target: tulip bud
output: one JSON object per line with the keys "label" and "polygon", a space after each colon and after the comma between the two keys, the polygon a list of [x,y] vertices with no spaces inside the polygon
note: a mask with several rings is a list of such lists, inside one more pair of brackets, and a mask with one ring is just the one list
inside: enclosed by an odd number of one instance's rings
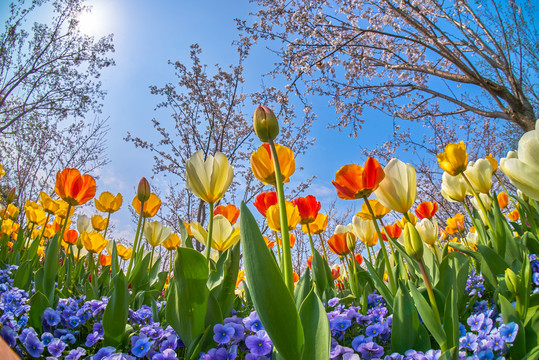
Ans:
{"label": "tulip bud", "polygon": [[140,181],[139,182],[137,192],[137,197],[140,202],[145,202],[149,199],[151,192],[150,186],[149,183],[145,177],[142,177]]}
{"label": "tulip bud", "polygon": [[505,280],[507,287],[511,293],[516,294],[517,294],[518,291],[520,287],[520,280],[517,274],[516,274],[509,268],[508,267],[505,271]]}
{"label": "tulip bud", "polygon": [[259,139],[263,142],[267,142],[271,140],[275,139],[279,132],[279,126],[278,121],[273,111],[267,107],[259,105],[256,109],[253,116],[253,123],[255,132]]}
{"label": "tulip bud", "polygon": [[417,260],[421,260],[423,256],[423,243],[420,235],[417,230],[411,223],[407,222],[404,228],[403,232],[403,236],[404,246],[406,251],[409,255]]}
{"label": "tulip bud", "polygon": [[8,193],[6,197],[6,200],[7,204],[11,204],[15,199],[16,195],[15,192],[15,188],[12,188]]}
{"label": "tulip bud", "polygon": [[347,232],[346,234],[346,238],[347,246],[352,252],[355,250],[356,242],[356,238],[351,232]]}

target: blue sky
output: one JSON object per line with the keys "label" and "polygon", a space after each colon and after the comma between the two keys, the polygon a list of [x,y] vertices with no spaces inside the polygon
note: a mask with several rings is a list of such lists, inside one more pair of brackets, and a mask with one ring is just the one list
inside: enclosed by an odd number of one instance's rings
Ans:
{"label": "blue sky", "polygon": [[[134,195],[136,186],[141,177],[152,177],[153,154],[145,150],[138,149],[123,140],[129,130],[134,136],[141,135],[150,138],[155,133],[150,120],[155,117],[163,121],[170,117],[168,113],[153,110],[160,98],[150,94],[149,85],[162,85],[175,80],[172,66],[167,62],[178,60],[188,63],[190,45],[197,42],[203,50],[202,61],[211,67],[218,63],[224,67],[237,62],[236,50],[231,44],[238,36],[234,18],[247,18],[249,12],[255,12],[257,7],[246,0],[222,1],[213,0],[197,1],[178,1],[168,0],[154,1],[132,0],[91,0],[86,3],[94,7],[92,13],[83,17],[81,24],[84,31],[92,35],[100,36],[113,33],[116,51],[113,55],[117,66],[105,70],[101,76],[102,87],[108,91],[100,117],[107,118],[110,129],[107,138],[109,164],[99,171],[98,194],[104,191],[119,192],[124,195],[124,207],[113,216],[117,238],[132,238],[135,226],[131,221],[128,208]],[[311,133],[317,140],[307,155],[297,159],[297,167],[303,166],[306,170],[293,176],[292,181],[299,181],[314,175],[318,178],[313,183],[311,192],[321,200],[323,208],[338,197],[331,183],[336,171],[344,164],[365,162],[360,149],[385,142],[391,131],[391,120],[380,113],[371,113],[377,121],[368,122],[358,138],[349,138],[346,133],[327,129],[327,124],[336,119],[336,115],[327,105],[327,99],[312,98],[318,119]],[[245,93],[257,91],[261,83],[261,76],[271,70],[274,59],[263,47],[256,47],[245,63]],[[159,174],[151,181],[152,186],[165,187],[168,181]],[[269,86],[279,86],[279,81],[267,77],[263,82]],[[45,22],[50,15],[41,10],[36,20]],[[0,12],[4,14],[7,10],[7,3],[3,2]],[[338,201],[341,206],[351,206],[350,202]],[[88,120],[94,119],[90,113]]]}

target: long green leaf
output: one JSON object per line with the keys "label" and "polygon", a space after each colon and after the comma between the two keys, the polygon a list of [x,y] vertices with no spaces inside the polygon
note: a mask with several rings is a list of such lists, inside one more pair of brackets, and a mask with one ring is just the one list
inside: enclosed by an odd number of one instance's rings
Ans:
{"label": "long green leaf", "polygon": [[[323,297],[325,291],[328,286],[327,273],[326,273],[324,261],[317,250],[313,248],[314,252],[312,254],[312,271],[313,281],[315,284],[317,290],[320,297]],[[330,299],[324,299],[326,301]]]}
{"label": "long green leaf", "polygon": [[220,287],[220,290],[216,297],[221,309],[223,317],[227,317],[231,314],[235,297],[235,289],[239,270],[240,254],[240,243],[237,243],[235,246],[227,250],[228,253],[224,265],[223,280]]}
{"label": "long green leaf", "polygon": [[41,332],[42,330],[42,315],[45,310],[50,306],[48,299],[41,291],[36,291],[32,296],[29,301],[30,308],[29,317],[30,323],[36,331]]}
{"label": "long green leaf", "polygon": [[439,322],[437,322],[434,316],[433,310],[423,296],[411,282],[408,282],[409,289],[414,300],[416,307],[423,322],[429,331],[440,346],[441,348],[445,348],[447,340],[444,330]]}
{"label": "long green leaf", "polygon": [[400,281],[398,288],[394,298],[393,311],[393,322],[391,336],[391,351],[403,354],[406,351],[410,349],[415,349],[415,345],[418,341],[420,332],[420,325],[418,316],[411,297],[406,289]]}
{"label": "long green leaf", "polygon": [[49,304],[54,305],[54,294],[56,286],[56,280],[58,272],[59,263],[58,259],[59,241],[59,234],[56,234],[49,242],[46,250],[44,268],[43,279],[43,294],[49,299]]}
{"label": "long green leaf", "polygon": [[305,330],[305,349],[303,355],[303,360],[326,360],[330,358],[331,342],[331,332],[328,317],[323,305],[313,288],[303,302],[300,309],[299,314],[301,319],[302,325]]}
{"label": "long green leaf", "polygon": [[526,353],[526,336],[524,327],[520,318],[510,302],[503,295],[499,294],[498,299],[504,323],[507,324],[511,322],[515,322],[519,327],[517,335],[509,352],[514,359],[520,359],[524,357]]}
{"label": "long green leaf", "polygon": [[296,285],[294,293],[294,299],[296,306],[298,310],[305,299],[309,293],[311,291],[312,287],[309,268],[306,268],[306,270]]}
{"label": "long green leaf", "polygon": [[296,360],[301,359],[304,346],[304,334],[300,318],[295,306],[292,296],[284,282],[283,278],[264,241],[255,219],[245,204],[242,201],[240,214],[241,218],[241,242],[244,253],[244,266],[251,297],[258,315],[273,344],[283,358],[287,360]]}
{"label": "long green leaf", "polygon": [[376,271],[370,263],[370,262],[366,260],[365,263],[370,274],[374,282],[375,287],[386,301],[387,306],[391,309],[389,310],[393,312],[392,307],[394,303],[394,299],[393,295],[382,279],[381,279]]}
{"label": "long green leaf", "polygon": [[103,317],[104,343],[111,346],[118,347],[121,343],[124,336],[126,326],[129,313],[129,294],[127,282],[122,270],[120,270],[113,280],[113,291],[104,312]]}

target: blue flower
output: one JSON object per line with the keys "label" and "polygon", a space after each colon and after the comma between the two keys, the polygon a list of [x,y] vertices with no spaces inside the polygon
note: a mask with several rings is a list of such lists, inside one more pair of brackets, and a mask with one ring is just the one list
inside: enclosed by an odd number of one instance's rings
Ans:
{"label": "blue flower", "polygon": [[535,285],[539,286],[539,272],[537,272],[533,274],[533,281]]}
{"label": "blue flower", "polygon": [[168,349],[175,350],[177,350],[176,349],[178,345],[178,337],[175,335],[169,335],[161,344],[158,351],[163,352]]}
{"label": "blue flower", "polygon": [[45,321],[48,326],[56,326],[61,320],[60,316],[59,315],[56,311],[51,308],[47,308],[42,315],[43,320]]}
{"label": "blue flower", "polygon": [[273,347],[273,345],[271,341],[267,335],[265,331],[261,330],[254,335],[248,336],[245,340],[245,344],[248,348],[252,354],[259,356],[265,355],[270,353]]}
{"label": "blue flower", "polygon": [[333,307],[337,305],[339,303],[340,299],[337,297],[335,297],[331,299],[328,302],[328,306]]}
{"label": "blue flower", "polygon": [[135,360],[135,357],[132,356],[127,354],[121,353],[114,353],[110,355],[103,358],[102,360]]}
{"label": "blue flower", "polygon": [[109,356],[115,352],[115,348],[111,346],[107,346],[98,350],[96,354],[93,356],[93,360],[101,360],[104,358]]}
{"label": "blue flower", "polygon": [[44,350],[44,346],[43,344],[35,334],[31,333],[29,333],[26,337],[26,338],[24,342],[25,349],[26,349],[29,355],[35,358],[40,357]]}
{"label": "blue flower", "polygon": [[463,348],[471,351],[475,351],[476,350],[478,346],[477,339],[477,335],[476,335],[472,333],[467,333],[464,337],[460,338],[459,342],[461,350]]}
{"label": "blue flower", "polygon": [[151,340],[147,337],[139,337],[133,346],[131,350],[132,354],[138,357],[144,357],[150,349],[152,345],[153,345],[155,341]]}
{"label": "blue flower", "polygon": [[44,346],[48,346],[54,339],[54,335],[48,332],[44,332],[41,336],[41,339],[44,345]]}
{"label": "blue flower", "polygon": [[485,319],[485,315],[484,314],[481,314],[477,315],[471,315],[467,320],[467,322],[470,327],[471,331],[479,331],[481,326],[483,323]]}
{"label": "blue flower", "polygon": [[216,343],[220,344],[224,344],[229,343],[235,333],[235,329],[231,326],[227,324],[227,325],[216,324],[213,329],[214,330],[214,334],[213,338]]}
{"label": "blue flower", "polygon": [[177,360],[176,352],[174,350],[170,349],[167,349],[160,354],[155,354],[152,358],[152,360]]}
{"label": "blue flower", "polygon": [[264,330],[264,328],[256,312],[257,311],[254,311],[250,313],[249,317],[243,318],[243,322],[246,328],[251,331],[256,332],[260,330]]}
{"label": "blue flower", "polygon": [[345,318],[341,316],[337,316],[330,322],[330,326],[331,330],[345,331],[347,329],[351,326],[351,321],[346,319]]}
{"label": "blue flower", "polygon": [[368,360],[372,359],[379,358],[383,355],[384,351],[384,348],[380,346],[373,342],[368,342],[370,343],[365,343],[359,346],[358,350],[357,351],[361,354],[361,358],[364,359]]}
{"label": "blue flower", "polygon": [[61,336],[60,339],[66,343],[75,344],[76,340],[76,339],[72,333],[68,333],[66,334]]}
{"label": "blue flower", "polygon": [[373,337],[377,336],[383,332],[384,330],[383,326],[382,326],[379,324],[372,324],[374,325],[370,325],[367,327],[365,332],[367,337]]}
{"label": "blue flower", "polygon": [[16,332],[8,326],[2,326],[0,330],[0,335],[7,343],[11,348],[14,348],[16,344],[17,338],[17,332]]}
{"label": "blue flower", "polygon": [[466,329],[459,321],[459,337],[461,337],[465,335],[466,333]]}
{"label": "blue flower", "polygon": [[64,342],[59,339],[53,339],[47,347],[49,353],[54,357],[59,357],[65,349],[66,348],[66,344]]}
{"label": "blue flower", "polygon": [[478,353],[477,354],[477,359],[480,360],[490,360],[494,359],[494,354],[491,349],[488,349],[481,351]]}
{"label": "blue flower", "polygon": [[65,360],[77,360],[86,354],[86,350],[80,347],[76,347],[78,348],[76,349],[71,350],[65,358]]}
{"label": "blue flower", "polygon": [[98,332],[94,332],[90,334],[89,333],[86,339],[85,346],[90,347],[96,344],[98,340],[103,340],[103,338]]}
{"label": "blue flower", "polygon": [[359,350],[360,345],[370,342],[372,342],[372,337],[366,337],[363,335],[357,335],[352,341],[352,346],[354,349],[354,350],[358,352]]}
{"label": "blue flower", "polygon": [[70,316],[68,319],[68,323],[71,328],[75,328],[79,326],[80,322],[80,318],[76,316]]}
{"label": "blue flower", "polygon": [[515,339],[517,335],[518,331],[518,327],[519,328],[517,324],[513,322],[511,322],[511,323],[503,325],[499,330],[501,338],[504,342],[508,343],[512,343]]}

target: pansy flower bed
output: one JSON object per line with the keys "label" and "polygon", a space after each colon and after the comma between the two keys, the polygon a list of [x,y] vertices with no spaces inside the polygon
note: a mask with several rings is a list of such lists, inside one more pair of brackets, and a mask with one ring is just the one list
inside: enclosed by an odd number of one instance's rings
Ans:
{"label": "pansy flower bed", "polygon": [[[122,206],[124,197],[106,192],[97,197],[94,177],[69,168],[57,173],[54,199],[42,192],[39,201],[24,204],[24,221],[20,221],[14,190],[6,194],[0,214],[0,336],[20,358],[71,359],[208,359],[321,359],[539,359],[539,261],[535,254],[539,253],[539,191],[534,176],[539,168],[531,153],[539,147],[539,129],[524,134],[517,151],[498,161],[490,157],[469,162],[465,143],[449,144],[437,158],[443,173],[441,191],[448,201],[461,202],[468,216],[456,213],[442,230],[436,216],[439,204],[418,201],[415,168],[395,158],[384,167],[372,157],[362,165],[343,165],[332,182],[340,199],[364,202],[361,211],[347,224],[338,225],[332,235],[326,234],[327,216],[320,213],[321,205],[313,195],[288,200],[283,185],[295,172],[293,151],[274,142],[280,130],[277,120],[270,108],[259,106],[254,115],[254,131],[263,143],[251,156],[253,175],[272,190],[259,194],[254,203],[276,239],[265,238],[248,206],[219,205],[234,178],[234,171],[224,153],[205,156],[198,151],[186,163],[186,187],[209,207],[208,224],[179,222],[179,233],[152,219],[162,203],[143,177],[131,204],[139,219],[131,247],[106,239],[110,217]],[[293,271],[291,249],[296,239],[289,232],[300,225],[307,236],[312,254],[300,277]],[[76,208],[94,199],[96,209],[104,214],[75,217]],[[504,174],[518,192],[506,189],[498,194],[493,189],[493,181]],[[173,258],[168,269],[154,253],[162,245]],[[339,259],[331,269],[329,255]],[[203,244],[197,252],[195,242]]]}

